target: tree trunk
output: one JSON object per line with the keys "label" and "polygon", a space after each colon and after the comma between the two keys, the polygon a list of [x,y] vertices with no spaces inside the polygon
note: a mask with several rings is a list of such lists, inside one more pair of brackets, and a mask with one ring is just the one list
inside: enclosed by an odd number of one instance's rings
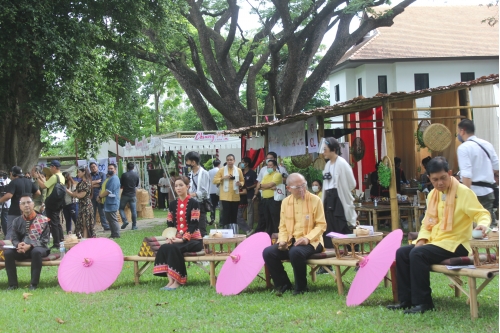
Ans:
{"label": "tree trunk", "polygon": [[154,93],[155,111],[155,120],[156,134],[159,134],[160,132],[160,119],[159,104],[160,92],[155,90]]}
{"label": "tree trunk", "polygon": [[23,114],[25,110],[20,110],[19,105],[19,99],[13,99],[8,103],[15,108],[16,112],[10,112],[5,115],[3,120],[0,124],[0,138],[3,143],[0,149],[0,169],[4,169],[8,172],[13,166],[20,166],[24,172],[29,172],[33,166],[37,164],[40,152],[43,145],[41,141],[41,126],[35,126],[30,122],[24,120],[20,121],[16,115]]}

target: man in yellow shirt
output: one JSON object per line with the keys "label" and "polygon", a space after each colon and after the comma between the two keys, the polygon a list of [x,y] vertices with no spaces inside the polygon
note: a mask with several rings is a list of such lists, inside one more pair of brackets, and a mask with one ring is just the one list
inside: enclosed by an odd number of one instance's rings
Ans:
{"label": "man in yellow shirt", "polygon": [[292,285],[283,267],[282,260],[290,260],[293,269],[295,285],[293,295],[301,294],[307,291],[307,268],[306,261],[312,254],[322,252],[324,248],[322,235],[326,228],[326,223],[323,206],[321,199],[307,190],[307,182],[301,174],[293,173],[287,179],[287,188],[292,194],[284,199],[281,206],[278,242],[274,245],[267,247],[263,252],[263,257],[274,283],[276,295],[280,296],[286,291],[292,289]]}
{"label": "man in yellow shirt", "polygon": [[277,169],[277,160],[268,160],[267,165],[267,172],[264,176],[261,182],[257,182],[254,198],[255,199],[257,195],[257,190],[262,190],[259,206],[259,221],[255,232],[266,232],[270,235],[277,232],[280,220],[280,213],[281,201],[274,201],[274,194],[277,185],[282,184],[282,174]]}
{"label": "man in yellow shirt", "polygon": [[422,313],[434,309],[430,285],[430,267],[448,258],[466,256],[471,252],[469,241],[472,235],[473,223],[477,223],[476,230],[482,230],[484,236],[491,222],[490,214],[479,202],[473,191],[456,180],[449,169],[448,163],[444,157],[438,156],[427,163],[427,173],[434,188],[429,194],[427,200],[427,210],[415,245],[406,246],[399,249],[396,254],[396,262],[399,304],[395,305],[389,305],[387,309],[396,310],[405,309],[406,314]]}

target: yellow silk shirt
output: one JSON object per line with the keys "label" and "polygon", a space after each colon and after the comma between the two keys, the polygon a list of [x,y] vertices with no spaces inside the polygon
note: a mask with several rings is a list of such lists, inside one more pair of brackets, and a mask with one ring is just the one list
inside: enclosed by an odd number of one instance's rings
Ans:
{"label": "yellow silk shirt", "polygon": [[[431,244],[442,248],[451,252],[455,252],[456,248],[461,244],[471,253],[471,249],[469,241],[472,235],[473,221],[480,225],[489,226],[491,222],[491,218],[489,213],[479,202],[474,192],[463,184],[459,184],[457,191],[455,202],[455,208],[453,220],[453,226],[451,231],[446,231],[441,229],[445,204],[445,200],[440,200],[438,206],[438,223],[433,227],[431,231],[425,229],[423,224],[421,228],[417,240],[424,239],[428,240],[427,244]],[[432,192],[437,189],[433,189],[428,197],[432,197]],[[444,193],[439,193],[441,198]]]}
{"label": "yellow silk shirt", "polygon": [[[224,182],[222,178],[224,175],[224,167],[221,167],[215,175],[213,180],[213,184],[219,185],[220,192],[219,197],[221,201],[240,201],[240,195],[234,191],[234,180],[229,180],[228,188],[228,192],[224,192]],[[234,172],[238,172],[239,176],[239,182],[244,185],[245,180],[243,174],[241,170],[235,166],[231,169],[227,168],[230,175],[234,175]]]}
{"label": "yellow silk shirt", "polygon": [[[326,222],[322,200],[317,196],[311,194],[311,208],[312,212],[309,212],[307,206],[306,201],[302,199],[297,199],[292,195],[289,196],[282,201],[280,219],[278,242],[287,242],[289,246],[292,236],[296,240],[302,237],[305,237],[309,239],[311,245],[316,249],[320,242],[324,248],[323,235],[326,229]],[[304,227],[306,219],[312,219],[314,216],[313,227],[308,234],[304,234]],[[293,220],[293,230],[287,230],[287,220]]]}

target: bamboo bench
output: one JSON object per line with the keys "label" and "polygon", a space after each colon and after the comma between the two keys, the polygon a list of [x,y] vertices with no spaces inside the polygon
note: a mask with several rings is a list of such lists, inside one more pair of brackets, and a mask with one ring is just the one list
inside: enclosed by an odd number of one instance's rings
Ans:
{"label": "bamboo bench", "polygon": [[[185,262],[192,262],[209,274],[210,278],[210,286],[214,287],[216,283],[215,269],[220,262],[224,261],[228,258],[227,254],[217,255],[191,256],[184,257]],[[135,255],[130,256],[125,256],[123,261],[132,261],[134,265],[134,279],[135,285],[139,285],[140,278],[146,271],[155,261],[155,257],[146,257]],[[209,269],[208,272],[201,263],[203,262],[209,262]],[[140,268],[139,266],[140,261],[144,263]]]}

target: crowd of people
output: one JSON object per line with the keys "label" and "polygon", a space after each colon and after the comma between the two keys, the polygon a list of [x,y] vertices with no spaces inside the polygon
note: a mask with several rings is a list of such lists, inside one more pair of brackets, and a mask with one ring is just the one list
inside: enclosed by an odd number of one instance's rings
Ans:
{"label": "crowd of people", "polygon": [[[275,293],[279,296],[288,291],[298,295],[307,292],[306,260],[312,255],[333,247],[332,240],[325,235],[332,232],[349,235],[356,224],[357,216],[351,191],[357,186],[350,164],[340,155],[340,143],[334,138],[325,138],[324,155],[328,161],[324,167],[322,179],[313,180],[309,192],[309,185],[304,176],[298,173],[289,174],[285,168],[279,165],[276,154],[269,151],[258,176],[250,159],[245,157],[237,165],[235,156],[229,153],[223,166],[219,160],[213,161],[213,169],[206,171],[200,164],[201,158],[198,152],[190,152],[185,155],[186,166],[191,170],[184,176],[166,175],[159,181],[160,209],[168,209],[167,226],[176,229],[176,235],[170,238],[160,247],[156,256],[153,274],[168,278],[168,283],[162,290],[173,291],[188,282],[183,253],[203,251],[203,237],[207,235],[207,226],[216,223],[215,209],[220,201],[220,227],[236,225],[245,233],[267,232],[270,236],[277,233],[277,242],[264,250],[262,255],[275,285]],[[41,258],[49,253],[49,232],[53,238],[52,248],[58,247],[63,235],[59,214],[62,208],[66,217],[66,232],[71,232],[73,220],[77,237],[95,237],[95,214],[99,212],[103,228],[111,230],[111,238],[120,237],[117,216],[119,210],[123,221],[121,230],[129,225],[123,210],[128,202],[132,212],[132,230],[136,229],[135,192],[139,182],[133,163],[127,164],[127,172],[118,178],[115,164],[109,164],[107,176],[98,172],[96,164],[78,168],[78,185],[69,175],[60,173],[60,163],[53,160],[49,171],[55,176],[48,179],[37,169],[32,169],[33,181],[23,174],[19,167],[12,167],[9,180],[2,178],[5,193],[0,199],[2,206],[2,230],[16,248],[4,250],[10,290],[18,288],[14,260],[32,258],[32,272],[31,289],[37,289],[41,269]],[[458,124],[460,145],[458,155],[462,184],[454,177],[446,159],[441,156],[424,159],[427,179],[420,180],[430,191],[422,226],[415,244],[400,248],[396,255],[399,304],[388,306],[390,310],[403,310],[409,314],[426,312],[434,309],[429,278],[431,266],[449,258],[468,255],[471,251],[469,241],[473,229],[481,230],[485,236],[491,223],[496,221],[492,208],[499,203],[494,191],[498,186],[498,157],[491,144],[474,136],[474,124],[469,120],[463,120]],[[58,182],[65,186],[66,196],[59,206],[54,206],[50,199]],[[282,260],[290,260],[293,269],[294,285],[283,268]],[[400,167],[401,159],[395,159],[397,184],[406,177]],[[42,190],[46,190],[45,201],[37,205],[35,198],[42,196]],[[254,218],[254,205],[258,201],[258,222]],[[5,204],[9,199],[12,203],[5,214]]]}

